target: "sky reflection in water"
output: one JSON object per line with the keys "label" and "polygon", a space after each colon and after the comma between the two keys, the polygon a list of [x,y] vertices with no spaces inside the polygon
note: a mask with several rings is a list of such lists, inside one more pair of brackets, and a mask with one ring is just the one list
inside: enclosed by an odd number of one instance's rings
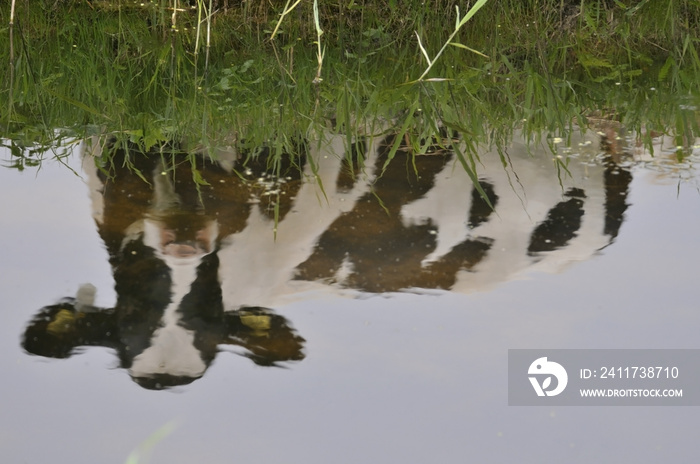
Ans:
{"label": "sky reflection in water", "polygon": [[[260,232],[271,223],[259,205],[251,205],[246,221],[217,236],[222,307],[229,311],[252,305],[268,308],[272,316],[283,317],[304,342],[305,358],[286,369],[258,366],[239,354],[251,354],[246,345],[226,345],[215,357],[204,378],[165,393],[143,390],[130,381],[112,350],[92,347],[61,361],[26,355],[18,340],[39,309],[75,292],[87,281],[97,288],[96,308],[114,308],[120,296],[114,293],[115,264],[125,237],[115,237],[112,265],[91,216],[95,204],[86,185],[57,163],[46,163],[38,173],[0,170],[11,203],[2,220],[8,246],[3,283],[7,311],[2,350],[6,397],[17,399],[2,406],[2,447],[11,461],[123,462],[130,451],[162,425],[175,419],[176,431],[156,447],[151,462],[253,462],[398,461],[412,462],[465,460],[534,462],[545,446],[549,458],[582,463],[603,455],[617,461],[687,461],[698,453],[694,442],[697,429],[693,408],[508,408],[506,390],[507,348],[696,348],[697,302],[693,288],[698,252],[693,242],[699,231],[698,192],[692,182],[682,183],[679,194],[672,175],[661,178],[658,170],[634,168],[618,237],[605,233],[605,170],[590,165],[577,171],[562,195],[549,155],[516,169],[526,195],[515,195],[506,173],[497,163],[482,170],[498,196],[497,213],[468,230],[471,189],[437,169],[434,186],[409,201],[395,200],[403,219],[387,226],[422,231],[419,237],[433,237],[427,260],[460,270],[442,273],[452,277],[451,292],[392,293],[390,297],[368,293],[380,278],[370,265],[353,278],[358,259],[372,257],[372,252],[348,254],[347,242],[325,268],[311,264],[332,254],[318,249],[318,235],[363,224],[354,206],[367,195],[366,187],[335,185],[338,166],[329,168],[327,185],[341,192],[325,204],[302,185],[296,195],[298,202],[314,200],[321,212],[307,215],[309,208],[290,209],[278,228],[278,242],[269,248],[273,234]],[[558,204],[572,201],[573,210],[585,209],[581,223],[563,249],[529,251],[535,231]],[[393,266],[392,291],[415,286],[399,272],[405,266]],[[382,235],[377,231],[359,235],[365,244]],[[455,266],[451,250],[468,247]],[[323,283],[289,279],[292,275],[324,279]],[[512,149],[513,164],[520,163],[517,149]],[[459,190],[464,202],[451,201]],[[263,272],[273,261],[275,272]]]}

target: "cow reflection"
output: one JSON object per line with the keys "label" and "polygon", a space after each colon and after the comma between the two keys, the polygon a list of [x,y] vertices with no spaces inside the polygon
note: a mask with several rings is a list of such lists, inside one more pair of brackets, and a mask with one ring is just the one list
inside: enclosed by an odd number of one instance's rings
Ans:
{"label": "cow reflection", "polygon": [[604,162],[567,164],[567,176],[553,168],[550,151],[533,157],[527,142],[515,140],[507,150],[483,153],[479,162],[484,165],[480,193],[449,151],[436,149],[431,155],[413,156],[408,146],[391,134],[359,140],[347,148],[341,135],[311,146],[312,163],[305,164],[305,157],[283,157],[280,164],[268,166],[265,156],[212,163],[204,156],[191,157],[176,151],[136,155],[131,149],[120,150],[112,160],[113,178],[98,175],[92,163],[94,217],[110,257],[117,296],[116,308],[96,310],[87,298],[68,300],[43,309],[27,330],[24,344],[28,352],[66,358],[76,346],[99,345],[113,347],[134,379],[144,386],[153,387],[185,383],[201,376],[216,355],[219,344],[238,345],[256,364],[269,365],[302,359],[303,339],[293,331],[284,318],[270,310],[320,293],[341,296],[402,291],[446,290],[466,293],[486,290],[533,270],[559,272],[571,263],[587,259],[614,241],[622,223],[632,175],[607,156]]}
{"label": "cow reflection", "polygon": [[[96,308],[92,306],[90,286],[83,286],[77,297],[43,308],[30,324],[25,334],[24,346],[28,352],[44,356],[62,358],[68,357],[80,346],[106,346],[116,350],[122,365],[136,382],[147,388],[161,388],[189,383],[202,376],[216,355],[219,345],[235,345],[256,364],[268,366],[303,359],[303,338],[296,334],[285,318],[266,308],[244,306],[233,309],[224,307],[220,284],[218,251],[222,238],[242,230],[252,207],[251,195],[261,188],[253,179],[266,177],[267,165],[264,156],[246,164],[241,177],[200,157],[194,158],[178,153],[137,154],[133,149],[117,150],[113,160],[116,172],[111,176],[99,175],[98,198],[93,199],[98,230],[107,247],[114,276],[117,301],[115,308]],[[292,193],[298,188],[299,168],[278,165],[277,179],[282,169],[286,175],[284,189]],[[207,179],[206,183],[192,181],[192,163]],[[257,206],[267,212],[266,204]]]}

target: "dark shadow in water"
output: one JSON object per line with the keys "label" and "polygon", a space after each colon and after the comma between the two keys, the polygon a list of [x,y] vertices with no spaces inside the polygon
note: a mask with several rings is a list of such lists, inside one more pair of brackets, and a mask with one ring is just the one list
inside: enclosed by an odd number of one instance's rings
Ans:
{"label": "dark shadow in water", "polygon": [[[115,150],[110,177],[98,170],[94,171],[100,185],[94,205],[102,205],[95,217],[98,230],[108,252],[118,298],[114,308],[94,308],[94,287],[84,286],[76,297],[40,309],[24,333],[23,346],[30,354],[65,359],[84,346],[104,346],[115,350],[122,366],[141,387],[157,389],[186,384],[204,375],[222,345],[233,345],[257,365],[274,366],[304,359],[304,340],[284,317],[267,308],[255,306],[261,302],[232,303],[239,295],[225,299],[221,282],[240,279],[254,259],[263,260],[264,275],[254,277],[251,285],[266,289],[278,270],[269,265],[262,250],[231,259],[236,243],[249,243],[241,238],[259,235],[253,213],[283,227],[288,216],[311,224],[322,211],[317,198],[298,200],[305,182],[306,155],[302,145],[300,157],[285,157],[275,165],[264,150],[258,157],[214,163],[206,156],[189,156],[169,146],[143,155],[132,147]],[[343,195],[352,202],[347,209],[336,211],[321,227],[307,226],[306,233],[313,239],[301,256],[302,238],[290,233],[274,244],[276,256],[290,252],[281,280],[319,282],[338,288],[377,293],[414,289],[452,289],[460,272],[482,272],[500,232],[479,227],[495,222],[496,214],[472,186],[459,184],[457,190],[448,190],[448,200],[464,207],[459,220],[467,236],[440,255],[426,260],[438,248],[437,225],[430,219],[410,222],[401,216],[403,208],[424,198],[436,188],[436,181],[453,157],[445,151],[414,157],[402,146],[385,168],[394,137],[390,136],[374,146],[375,153],[371,153],[365,140],[358,141],[338,164],[334,189],[326,198],[333,205],[332,195]],[[523,256],[534,263],[571,242],[580,232],[588,196],[581,188],[570,188],[553,198],[537,199],[553,203],[543,221],[533,225],[526,222],[523,230],[503,232],[504,236],[523,235],[529,238]],[[605,217],[600,243],[611,243],[618,233],[626,207],[631,174],[608,159],[604,174],[605,203],[598,209]],[[497,210],[502,200],[504,186],[484,179],[481,187]],[[359,174],[367,167],[376,174],[362,181]],[[194,182],[193,165],[207,182]],[[479,230],[491,230],[492,236],[478,236]]]}
{"label": "dark shadow in water", "polygon": [[581,222],[584,212],[583,207],[585,195],[581,189],[573,188],[567,191],[564,196],[570,199],[561,202],[556,205],[549,211],[545,220],[537,226],[532,235],[528,251],[531,254],[550,251],[563,247],[576,235],[581,226]]}

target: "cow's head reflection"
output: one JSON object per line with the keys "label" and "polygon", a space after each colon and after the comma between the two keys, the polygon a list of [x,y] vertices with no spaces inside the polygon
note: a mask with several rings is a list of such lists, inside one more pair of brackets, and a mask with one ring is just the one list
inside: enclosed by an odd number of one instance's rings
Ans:
{"label": "cow's head reflection", "polygon": [[[268,309],[255,306],[225,307],[222,297],[218,254],[222,235],[227,236],[243,228],[254,204],[264,209],[264,205],[250,201],[258,185],[252,180],[264,175],[267,165],[264,158],[247,163],[241,177],[197,156],[198,169],[206,174],[208,183],[193,182],[191,163],[182,163],[193,159],[181,153],[171,154],[167,164],[159,153],[137,154],[129,150],[117,150],[115,158],[116,171],[110,178],[101,174],[94,180],[98,181],[95,217],[99,232],[107,247],[114,276],[117,301],[115,308],[97,308],[92,305],[90,285],[81,287],[77,297],[43,308],[26,329],[23,344],[28,353],[65,359],[81,346],[106,346],[116,350],[121,364],[137,383],[146,388],[162,388],[189,383],[202,376],[215,357],[220,345],[235,345],[241,353],[258,365],[273,366],[283,362],[303,360],[303,338],[297,335],[285,318]],[[286,179],[294,180],[294,170],[288,170]],[[288,182],[286,188],[293,191],[295,182]]]}
{"label": "cow's head reflection", "polygon": [[[134,381],[145,388],[158,389],[190,383],[203,375],[217,353],[218,346],[224,344],[242,347],[244,355],[260,366],[273,366],[280,362],[301,360],[304,340],[295,333],[285,318],[265,308],[244,308],[228,312],[219,311],[217,317],[204,317],[193,308],[160,311],[155,310],[126,314],[119,308],[104,309],[92,307],[77,309],[78,300],[70,298],[42,309],[26,330],[24,344],[25,350],[37,355],[58,358],[70,357],[80,346],[104,346],[116,349],[122,367],[127,368]],[[214,313],[210,308],[205,312]]]}

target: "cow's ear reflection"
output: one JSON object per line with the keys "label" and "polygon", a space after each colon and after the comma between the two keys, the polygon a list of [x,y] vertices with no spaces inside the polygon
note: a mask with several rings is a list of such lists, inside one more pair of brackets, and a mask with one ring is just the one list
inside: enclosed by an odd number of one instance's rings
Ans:
{"label": "cow's ear reflection", "polygon": [[227,336],[223,343],[241,346],[248,351],[242,354],[257,364],[263,366],[276,366],[279,362],[292,361],[299,361],[304,359],[303,347],[305,340],[295,332],[284,317],[275,313],[271,310],[260,307],[245,307],[235,311],[226,313],[224,318],[227,329]]}
{"label": "cow's ear reflection", "polygon": [[75,351],[77,347],[98,345],[116,348],[118,343],[113,320],[114,311],[102,309],[90,312],[78,311],[76,307],[76,300],[72,298],[66,298],[57,304],[42,308],[30,323],[25,332],[22,343],[25,350],[30,353],[41,356],[56,358],[66,358],[71,356]]}

